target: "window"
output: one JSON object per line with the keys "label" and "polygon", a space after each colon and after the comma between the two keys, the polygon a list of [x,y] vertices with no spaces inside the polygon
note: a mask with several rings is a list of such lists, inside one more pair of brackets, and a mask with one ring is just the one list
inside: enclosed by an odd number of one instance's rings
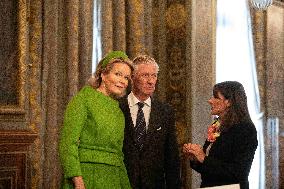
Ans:
{"label": "window", "polygon": [[94,73],[97,65],[102,56],[101,36],[101,0],[94,0],[94,7],[93,24],[93,45],[92,62],[92,73]]}
{"label": "window", "polygon": [[256,152],[251,170],[249,175],[250,189],[263,189],[264,173],[263,136],[262,123],[262,115],[260,111],[260,106],[256,73],[255,61],[254,57],[252,35],[249,9],[247,0],[217,0],[217,11],[216,54],[216,81],[219,82],[227,80],[233,80],[238,81],[244,85],[248,99],[248,105],[251,117],[256,127],[258,134],[258,138],[259,144]]}

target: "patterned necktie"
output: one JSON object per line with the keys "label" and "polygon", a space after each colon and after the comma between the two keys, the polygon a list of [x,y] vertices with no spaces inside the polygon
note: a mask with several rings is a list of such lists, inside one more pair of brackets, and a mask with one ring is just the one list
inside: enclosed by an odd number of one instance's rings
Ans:
{"label": "patterned necktie", "polygon": [[136,142],[139,149],[140,150],[142,149],[144,141],[145,141],[146,133],[146,124],[144,114],[142,109],[144,105],[144,103],[140,102],[138,102],[138,109],[136,123],[135,130]]}

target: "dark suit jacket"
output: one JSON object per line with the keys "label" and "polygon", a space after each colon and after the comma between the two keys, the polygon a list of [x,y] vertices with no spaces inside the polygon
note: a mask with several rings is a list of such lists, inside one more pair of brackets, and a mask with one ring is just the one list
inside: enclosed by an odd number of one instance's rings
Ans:
{"label": "dark suit jacket", "polygon": [[121,102],[120,106],[125,116],[126,121],[125,130],[124,147],[123,145],[124,158],[130,182],[133,188],[136,189],[140,182],[143,189],[177,189],[181,187],[180,172],[180,164],[175,125],[174,113],[171,108],[167,105],[152,99],[151,106],[151,110],[149,124],[145,141],[143,148],[140,153],[135,143],[134,134],[134,127],[131,116],[127,100],[125,97]]}
{"label": "dark suit jacket", "polygon": [[[225,132],[222,132],[221,134],[213,144],[207,157],[206,156],[203,163],[191,162],[191,167],[201,174],[202,181],[201,186],[202,187],[216,186],[230,184],[240,184],[241,189],[249,189],[248,177],[255,152],[258,144],[257,139],[257,135],[255,127],[252,123],[245,123],[241,124],[235,125]],[[207,140],[204,145],[204,151],[210,143]]]}

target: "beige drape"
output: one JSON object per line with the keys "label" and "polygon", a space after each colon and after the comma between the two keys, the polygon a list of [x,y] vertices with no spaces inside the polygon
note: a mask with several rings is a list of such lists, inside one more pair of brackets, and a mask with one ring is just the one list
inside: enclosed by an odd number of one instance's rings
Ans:
{"label": "beige drape", "polygon": [[[60,129],[62,125],[64,111],[67,103],[70,99],[86,82],[91,73],[92,33],[93,3],[91,0],[78,1],[80,0],[64,1],[53,0],[44,2],[43,43],[42,81],[42,121],[44,128],[40,129],[41,140],[37,145],[38,150],[43,145],[42,155],[34,158],[38,160],[34,163],[35,172],[40,173],[35,175],[37,177],[32,184],[33,188],[41,188],[56,189],[60,187],[61,173],[58,152],[58,145]],[[42,167],[37,166],[36,163],[42,164]]]}
{"label": "beige drape", "polygon": [[152,50],[151,37],[153,35],[144,35],[152,31],[150,21],[151,23],[151,16],[149,10],[151,6],[150,1],[145,1],[131,0],[127,1],[121,0],[115,0],[113,1],[102,1],[102,53],[103,55],[107,53],[112,50],[121,50],[126,51],[130,58],[137,56],[138,54],[142,54],[146,53],[151,55],[152,53],[151,48]]}

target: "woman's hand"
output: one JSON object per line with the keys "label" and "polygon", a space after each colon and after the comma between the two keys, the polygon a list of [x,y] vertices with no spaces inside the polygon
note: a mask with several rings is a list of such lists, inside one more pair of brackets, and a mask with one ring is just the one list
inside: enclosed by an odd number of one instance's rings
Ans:
{"label": "woman's hand", "polygon": [[191,160],[196,160],[200,162],[201,163],[203,163],[205,156],[206,156],[204,152],[203,151],[201,146],[197,144],[187,143],[189,144],[184,144],[183,149],[183,153]]}
{"label": "woman's hand", "polygon": [[184,144],[183,147],[182,151],[183,153],[186,157],[187,158],[191,161],[197,161],[197,158],[196,160],[195,155],[189,152],[188,147],[189,144]]}
{"label": "woman's hand", "polygon": [[72,180],[74,184],[75,189],[85,189],[85,188],[82,176],[75,176],[77,177],[73,177]]}

